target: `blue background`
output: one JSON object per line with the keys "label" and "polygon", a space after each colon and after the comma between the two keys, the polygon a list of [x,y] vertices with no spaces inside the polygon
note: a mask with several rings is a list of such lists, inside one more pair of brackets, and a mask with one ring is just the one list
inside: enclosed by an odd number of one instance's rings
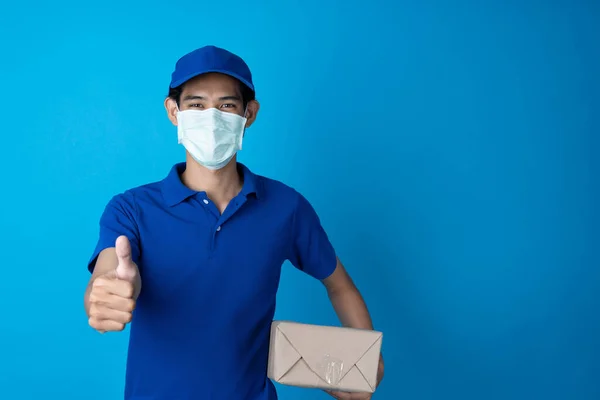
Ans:
{"label": "blue background", "polygon": [[[386,379],[374,399],[600,399],[599,136],[600,3],[592,1],[284,1],[181,2],[2,2],[0,10],[0,81],[2,197],[0,210],[1,238],[0,399],[118,399],[123,389],[127,333],[100,336],[88,327],[81,299],[89,276],[85,267],[96,240],[100,213],[112,194],[161,178],[185,155],[161,106],[176,58],[203,44],[218,44],[242,55],[252,68],[262,107],[257,123],[248,132],[240,158],[256,172],[285,181],[302,192],[314,204],[334,244],[368,302],[377,328],[385,332]],[[280,290],[277,317],[315,323],[338,323],[322,286],[286,264]],[[321,392],[279,386],[281,399],[326,399]]]}

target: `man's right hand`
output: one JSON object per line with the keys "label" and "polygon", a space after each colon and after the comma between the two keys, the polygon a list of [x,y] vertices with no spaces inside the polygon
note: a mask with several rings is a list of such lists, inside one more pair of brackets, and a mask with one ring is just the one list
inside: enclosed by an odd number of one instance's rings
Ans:
{"label": "man's right hand", "polygon": [[127,237],[121,236],[116,240],[115,249],[118,261],[117,268],[95,278],[89,295],[89,324],[95,329],[102,333],[112,331],[122,331],[127,323],[131,321],[136,299],[136,284],[139,280],[139,269],[132,259],[131,246]]}

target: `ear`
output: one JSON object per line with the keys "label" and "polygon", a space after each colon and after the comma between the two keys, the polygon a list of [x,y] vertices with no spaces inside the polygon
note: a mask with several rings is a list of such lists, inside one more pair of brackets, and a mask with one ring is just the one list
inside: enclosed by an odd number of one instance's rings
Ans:
{"label": "ear", "polygon": [[177,113],[178,109],[177,104],[175,100],[169,97],[167,97],[164,102],[164,106],[166,110],[168,118],[172,123],[173,125],[177,126]]}
{"label": "ear", "polygon": [[247,121],[245,125],[246,128],[250,127],[254,122],[256,119],[260,106],[259,102],[255,100],[251,100],[247,105],[246,116]]}

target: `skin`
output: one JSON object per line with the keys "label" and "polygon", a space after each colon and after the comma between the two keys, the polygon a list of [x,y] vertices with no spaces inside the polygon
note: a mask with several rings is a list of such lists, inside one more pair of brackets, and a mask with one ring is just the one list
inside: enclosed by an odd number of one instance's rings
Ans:
{"label": "skin", "polygon": [[[85,293],[84,302],[90,325],[100,332],[121,331],[131,320],[135,302],[142,288],[142,283],[138,268],[131,258],[131,247],[126,237],[119,237],[114,247],[101,252]],[[199,76],[187,82],[182,91],[179,110],[215,108],[224,112],[231,112],[247,118],[246,128],[250,127],[256,120],[260,107],[257,101],[249,101],[245,111],[238,81],[226,75],[212,73]],[[207,169],[199,164],[186,151],[186,169],[181,178],[185,185],[196,191],[204,191],[222,213],[228,204],[241,190],[243,183],[237,171],[235,157],[223,168],[216,171]],[[322,281],[332,305],[343,326],[364,329],[373,329],[372,321],[363,298],[339,258],[336,268],[332,275]],[[342,400],[371,400],[371,394],[326,391],[333,397]],[[176,127],[178,107],[173,99],[167,98],[164,103],[168,118]],[[378,372],[378,385],[383,377],[384,369],[383,359],[381,357]]]}
{"label": "skin", "polygon": [[122,331],[127,323],[131,321],[135,303],[142,286],[138,268],[131,258],[131,247],[129,241],[124,235],[117,239],[114,248],[105,249],[99,256],[93,274],[89,281],[84,297],[84,303],[90,326],[102,333],[109,331]]}

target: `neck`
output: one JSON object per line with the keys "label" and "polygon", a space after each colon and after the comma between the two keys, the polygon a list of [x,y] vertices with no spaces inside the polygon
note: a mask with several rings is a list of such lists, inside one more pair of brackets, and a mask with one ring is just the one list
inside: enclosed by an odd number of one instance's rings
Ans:
{"label": "neck", "polygon": [[188,153],[186,156],[186,168],[181,177],[182,183],[194,191],[202,192],[206,192],[208,197],[218,205],[226,204],[240,192],[243,183],[237,169],[237,162],[235,156],[226,166],[219,170],[210,170],[204,167],[194,160]]}

